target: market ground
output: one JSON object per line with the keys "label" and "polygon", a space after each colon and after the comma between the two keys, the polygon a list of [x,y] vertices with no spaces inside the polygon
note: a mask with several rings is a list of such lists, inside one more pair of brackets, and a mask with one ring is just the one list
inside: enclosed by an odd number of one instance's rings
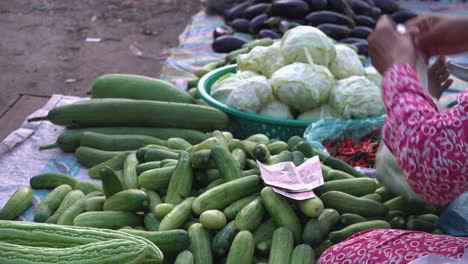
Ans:
{"label": "market ground", "polygon": [[[195,0],[20,0],[0,1],[0,90],[0,142],[11,132],[18,128],[28,115],[45,104],[52,94],[60,94],[86,96],[92,82],[97,77],[106,73],[130,73],[158,77],[164,60],[168,56],[170,48],[177,46],[178,36],[190,22],[192,15],[201,10],[200,1]],[[101,42],[87,42],[86,38],[102,38]],[[136,56],[140,51],[151,60]]]}

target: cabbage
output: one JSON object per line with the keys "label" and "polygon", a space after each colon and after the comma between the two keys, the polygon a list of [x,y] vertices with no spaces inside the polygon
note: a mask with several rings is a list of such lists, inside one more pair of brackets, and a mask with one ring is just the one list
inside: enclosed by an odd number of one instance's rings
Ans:
{"label": "cabbage", "polygon": [[285,33],[281,41],[281,51],[285,59],[287,64],[295,62],[308,62],[304,49],[306,49],[313,59],[314,63],[328,67],[329,65],[334,59],[336,55],[335,46],[332,40],[326,36],[323,32],[316,28],[311,26],[297,26]]}
{"label": "cabbage", "polygon": [[344,79],[353,76],[360,76],[364,75],[364,68],[356,52],[350,48],[344,45],[336,45],[336,56],[330,65],[330,70],[334,76],[338,79]]}
{"label": "cabbage", "polygon": [[284,119],[293,119],[293,115],[291,113],[289,106],[274,99],[275,100],[272,100],[262,108],[259,114],[272,117]]}
{"label": "cabbage", "polygon": [[240,79],[245,79],[250,78],[255,76],[259,76],[259,74],[255,72],[247,70],[243,70],[245,71],[238,71],[236,74],[236,76]]}
{"label": "cabbage", "polygon": [[302,63],[294,63],[283,67],[274,73],[271,78],[270,82],[278,99],[282,102],[302,112],[319,107],[322,104],[327,101],[331,89],[334,84],[334,79],[328,69],[322,66]]}
{"label": "cabbage", "polygon": [[379,73],[374,67],[370,66],[365,68],[365,75],[367,79],[368,79],[377,86],[380,87],[381,87],[382,81],[382,77]]}
{"label": "cabbage", "polygon": [[321,106],[312,110],[311,110],[304,112],[297,117],[297,120],[312,121],[317,121],[321,119],[328,118],[341,118],[339,114],[332,108],[327,104],[325,104]]}
{"label": "cabbage", "polygon": [[361,76],[353,76],[346,79],[340,80],[330,93],[329,104],[333,108],[346,119],[357,119],[361,118],[374,117],[385,113],[384,105],[381,97],[381,93],[379,88],[366,78]]}
{"label": "cabbage", "polygon": [[214,99],[224,104],[228,103],[227,102],[227,100],[231,93],[234,89],[234,87],[228,87],[224,88],[216,89],[211,95]]}
{"label": "cabbage", "polygon": [[229,73],[223,76],[214,83],[211,88],[211,94],[213,94],[216,90],[220,89],[224,89],[228,88],[232,89],[236,87],[236,86],[240,84],[241,80],[236,74],[232,73]]}
{"label": "cabbage", "polygon": [[227,100],[226,104],[239,110],[255,113],[259,111],[264,105],[266,105],[272,96],[272,89],[267,79],[263,76],[255,76],[241,81],[239,85],[235,87],[230,94]]}
{"label": "cabbage", "polygon": [[260,73],[265,76],[269,78],[274,72],[285,65],[284,59],[281,55],[280,48],[280,44],[281,43],[277,42],[272,45],[267,47],[259,46],[254,48],[248,53],[239,55],[237,60],[238,68],[241,70],[248,70]]}

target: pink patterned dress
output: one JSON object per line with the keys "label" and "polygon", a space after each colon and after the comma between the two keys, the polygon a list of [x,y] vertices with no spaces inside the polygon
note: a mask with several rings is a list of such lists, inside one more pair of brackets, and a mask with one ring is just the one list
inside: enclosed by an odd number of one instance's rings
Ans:
{"label": "pink patterned dress", "polygon": [[[437,205],[446,204],[453,200],[468,189],[468,90],[459,94],[457,106],[442,113],[438,112],[437,107],[420,85],[415,68],[409,65],[395,65],[385,73],[383,84],[383,98],[387,112],[387,116],[383,130],[383,138],[388,148],[397,158],[399,164],[409,184],[415,192],[427,201]],[[401,230],[368,230],[354,235],[348,239],[328,249],[321,256],[319,264],[360,263],[367,263],[371,264],[388,263],[402,264],[407,263],[429,254],[433,254],[453,258],[461,258],[466,250],[468,255],[468,238],[459,238],[443,235],[435,235],[421,232]]]}

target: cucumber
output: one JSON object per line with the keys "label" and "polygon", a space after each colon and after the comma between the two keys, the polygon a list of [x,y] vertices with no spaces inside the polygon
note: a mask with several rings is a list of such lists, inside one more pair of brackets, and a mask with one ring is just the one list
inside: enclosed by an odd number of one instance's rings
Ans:
{"label": "cucumber", "polygon": [[386,216],[385,219],[387,221],[389,221],[395,217],[399,216],[401,217],[405,217],[405,213],[401,211],[395,210],[390,210]]}
{"label": "cucumber", "polygon": [[361,216],[356,214],[345,213],[340,216],[340,224],[344,227],[354,224],[367,221],[368,220]]}
{"label": "cucumber", "polygon": [[183,251],[177,255],[177,257],[174,263],[175,264],[194,264],[194,260],[193,255],[190,251],[186,250]]}
{"label": "cucumber", "polygon": [[255,243],[257,244],[262,241],[271,240],[273,236],[273,234],[277,227],[274,223],[272,218],[271,218],[260,224],[260,225],[254,232],[253,234]]}
{"label": "cucumber", "polygon": [[209,165],[211,160],[211,150],[201,150],[194,153],[191,158],[192,168],[197,169],[204,169],[208,168]]}
{"label": "cucumber", "polygon": [[378,194],[382,197],[383,202],[387,201],[395,197],[386,187],[382,186],[381,186],[374,192]]}
{"label": "cucumber", "polygon": [[302,227],[299,219],[285,198],[277,194],[273,191],[271,187],[264,187],[261,192],[261,199],[265,207],[269,214],[273,219],[276,225],[281,226],[287,227],[293,232],[294,236],[294,240],[298,243],[302,240]]}
{"label": "cucumber", "polygon": [[199,170],[195,171],[195,177],[197,182],[203,186],[205,186],[214,181],[215,180],[220,179],[220,175],[218,170],[216,169],[208,169],[206,170]]}
{"label": "cucumber", "polygon": [[298,151],[294,151],[292,152],[293,158],[293,162],[295,166],[300,166],[303,162],[304,164],[304,156],[302,152]]}
{"label": "cucumber", "polygon": [[[272,237],[271,239],[263,241],[260,242],[256,244],[256,247],[258,254],[259,255],[268,257],[270,254],[272,243]],[[272,236],[273,238],[273,234],[272,232]]]}
{"label": "cucumber", "polygon": [[171,230],[180,228],[190,217],[192,213],[192,205],[195,198],[193,197],[189,197],[176,206],[163,218],[159,226],[159,231]]}
{"label": "cucumber", "polygon": [[346,239],[356,233],[359,232],[371,229],[390,229],[391,227],[389,223],[385,221],[379,220],[372,220],[374,221],[369,221],[353,224],[346,227],[338,231],[334,231],[329,234],[330,241],[333,243],[338,243]]}
{"label": "cucumber", "polygon": [[303,154],[306,158],[310,158],[314,156],[315,154],[315,153],[311,145],[311,144],[306,141],[302,141],[297,144],[296,145],[293,150],[299,151],[303,153]]}
{"label": "cucumber", "polygon": [[127,189],[138,189],[139,187],[138,176],[136,170],[136,166],[138,165],[138,161],[136,155],[136,153],[132,153],[127,156],[127,157],[124,163],[122,179],[122,183],[124,188]]}
{"label": "cucumber", "polygon": [[96,179],[100,178],[100,170],[105,167],[108,167],[115,171],[120,170],[122,170],[124,166],[124,163],[127,157],[131,152],[127,151],[126,151],[112,158],[101,163],[95,165],[88,170],[88,176],[89,176]]}
{"label": "cucumber", "polygon": [[81,181],[76,184],[75,187],[76,190],[81,190],[84,194],[88,194],[94,192],[103,192],[102,186],[99,184],[94,182],[88,181]]}
{"label": "cucumber", "polygon": [[96,79],[92,85],[91,92],[91,98],[122,98],[144,100],[165,101],[170,102],[189,103],[193,103],[193,99],[186,93],[177,87],[166,81],[145,76],[128,74],[105,74]]}
{"label": "cucumber", "polygon": [[323,252],[329,248],[334,245],[329,239],[325,240],[319,245],[315,247],[314,248],[314,252],[317,259],[319,259]]}
{"label": "cucumber", "polygon": [[214,256],[221,257],[227,255],[231,246],[231,244],[237,232],[235,225],[235,221],[231,221],[222,228],[214,237],[211,243],[212,252],[216,255]]}
{"label": "cucumber", "polygon": [[336,170],[339,170],[347,173],[355,177],[362,178],[360,177],[364,177],[362,174],[355,170],[355,169],[345,162],[339,159],[329,156],[328,156],[323,160],[323,164],[332,168]]}
{"label": "cucumber", "polygon": [[262,143],[257,145],[256,145],[254,149],[252,151],[252,155],[254,159],[259,161],[263,163],[267,162],[271,155],[270,154],[268,146]]}
{"label": "cucumber", "polygon": [[285,151],[289,150],[289,147],[287,143],[283,141],[274,141],[276,142],[269,143],[268,146],[269,150],[271,155],[276,155],[283,151]]}
{"label": "cucumber", "polygon": [[67,194],[63,200],[60,205],[51,217],[50,217],[44,222],[47,223],[51,223],[55,224],[63,213],[66,212],[64,211],[79,200],[83,198],[85,195],[82,191],[78,190],[72,190]]}
{"label": "cucumber", "polygon": [[191,225],[188,231],[191,241],[190,249],[193,254],[194,258],[194,264],[213,264],[213,256],[211,251],[210,238],[208,231],[207,232],[200,223],[196,223]]}
{"label": "cucumber", "polygon": [[368,199],[363,198],[359,198],[349,194],[337,191],[329,191],[324,194],[320,197],[322,200],[326,208],[332,208],[336,209],[339,213],[352,213],[360,215],[364,217],[373,217],[384,216],[388,213],[388,209],[384,204]]}
{"label": "cucumber", "polygon": [[428,221],[424,219],[416,218],[411,218],[413,219],[409,219],[406,224],[406,228],[409,230],[421,231],[428,232],[432,232],[435,228],[435,223]]}
{"label": "cucumber", "polygon": [[312,198],[298,201],[299,208],[303,214],[311,218],[320,216],[320,215],[324,209],[324,207],[323,203],[318,196]]}
{"label": "cucumber", "polygon": [[171,167],[166,167],[153,169],[146,171],[139,175],[138,179],[140,187],[148,189],[155,190],[167,189],[171,178],[177,166],[169,166]]}
{"label": "cucumber", "polygon": [[345,172],[337,170],[332,169],[330,170],[329,170],[326,177],[324,177],[324,180],[328,182],[329,181],[341,180],[348,179],[353,179],[357,178]]}
{"label": "cucumber", "polygon": [[159,149],[151,149],[147,151],[144,156],[144,162],[161,161],[165,159],[177,159],[179,154],[171,150]]}
{"label": "cucumber", "polygon": [[85,212],[85,204],[86,200],[95,197],[102,196],[102,193],[98,192],[93,192],[88,194],[87,194],[81,199],[76,202],[65,210],[59,218],[57,222],[58,225],[73,225],[73,222],[74,218],[80,214]]}
{"label": "cucumber", "polygon": [[298,144],[303,141],[304,141],[304,139],[298,136],[293,136],[289,138],[287,142],[288,145],[290,150],[294,150],[297,144]]}
{"label": "cucumber", "polygon": [[100,172],[100,177],[102,181],[102,187],[106,198],[108,198],[115,194],[124,190],[123,186],[118,177],[115,173],[111,168],[106,166],[107,167],[102,168]]}
{"label": "cucumber", "polygon": [[249,170],[243,171],[243,175],[244,177],[247,176],[256,175],[260,175],[260,173],[259,169],[251,169]]}
{"label": "cucumber", "polygon": [[292,162],[294,161],[294,157],[291,151],[283,151],[282,152],[274,156],[271,156],[266,163],[270,165],[282,162]]}
{"label": "cucumber", "polygon": [[226,225],[227,221],[225,216],[221,211],[217,210],[209,210],[205,211],[200,215],[199,220],[203,227],[204,228],[208,230],[217,230],[221,229]]}
{"label": "cucumber", "polygon": [[251,159],[247,159],[246,161],[246,165],[248,169],[254,169],[259,170],[258,164],[253,160]]}
{"label": "cucumber", "polygon": [[170,149],[181,150],[185,150],[192,146],[189,142],[182,138],[179,138],[176,137],[168,139],[167,144],[167,145]]}
{"label": "cucumber", "polygon": [[198,215],[207,210],[213,209],[217,209],[219,210],[224,208],[230,204],[242,198],[253,194],[259,191],[261,184],[260,178],[257,176],[248,176],[228,182],[215,187],[205,192],[196,198],[192,206],[194,213]]}
{"label": "cucumber", "polygon": [[309,245],[305,244],[302,244],[295,247],[292,253],[291,260],[290,264],[314,264],[315,262],[315,257],[314,250]]}
{"label": "cucumber", "polygon": [[190,157],[187,152],[182,151],[179,156],[178,163],[170,179],[167,191],[165,202],[170,203],[175,205],[181,202],[184,198],[189,196],[192,189],[193,178],[193,174]]}
{"label": "cucumber", "polygon": [[372,200],[379,202],[382,202],[382,198],[379,194],[375,193],[372,193],[368,194],[360,197],[363,198],[364,198]]}
{"label": "cucumber", "polygon": [[242,198],[232,203],[232,204],[225,208],[223,212],[228,220],[230,220],[235,219],[237,214],[247,205],[251,202],[255,200],[258,196],[257,194],[254,195]]}
{"label": "cucumber", "polygon": [[76,184],[78,181],[73,177],[65,174],[59,173],[44,173],[32,177],[30,180],[30,184],[31,188],[38,189],[52,189],[64,184],[66,184],[74,188]]}
{"label": "cucumber", "polygon": [[323,210],[322,214],[317,218],[313,218],[308,221],[304,229],[303,238],[304,243],[314,246],[318,245],[329,233],[336,225],[340,219],[340,214],[334,209],[328,208]]}
{"label": "cucumber", "polygon": [[290,263],[291,256],[293,251],[294,241],[294,237],[292,232],[288,228],[284,227],[280,227],[275,230],[273,237],[271,248],[270,253],[268,264],[283,264]]}
{"label": "cucumber", "polygon": [[265,134],[256,134],[249,136],[249,137],[245,139],[252,142],[255,142],[259,144],[267,144],[271,141],[270,140]]}
{"label": "cucumber", "polygon": [[49,193],[39,204],[35,210],[34,219],[35,222],[43,222],[47,220],[57,210],[61,203],[68,193],[72,191],[72,188],[68,185],[60,185]]}
{"label": "cucumber", "polygon": [[165,203],[160,203],[153,208],[155,216],[159,218],[161,220],[163,220],[165,216],[169,214],[175,207],[173,204]]}
{"label": "cucumber", "polygon": [[150,211],[154,209],[156,205],[162,203],[161,199],[158,193],[154,191],[145,189],[144,191],[147,195],[149,200],[149,207]]}
{"label": "cucumber", "polygon": [[111,151],[117,151],[136,150],[147,145],[152,144],[167,146],[167,142],[163,140],[154,137],[143,135],[133,135],[129,134],[125,135],[109,135],[97,133],[95,132],[87,131],[82,134],[81,139],[80,145],[97,149]]}
{"label": "cucumber", "polygon": [[254,244],[254,240],[252,235],[248,230],[243,230],[238,233],[235,237],[230,248],[226,264],[250,263],[252,263],[255,248]]}
{"label": "cucumber", "polygon": [[0,220],[12,220],[19,216],[22,213],[32,205],[33,199],[33,193],[31,189],[27,187],[21,187],[16,190],[5,204],[3,208],[0,211]]}
{"label": "cucumber", "polygon": [[85,209],[87,212],[94,211],[103,211],[103,207],[105,200],[106,202],[106,197],[102,196],[100,196],[96,197],[90,198],[85,201]]}
{"label": "cucumber", "polygon": [[143,231],[131,229],[124,229],[126,230],[121,230],[122,232],[137,236],[142,237],[150,241],[158,247],[163,252],[164,256],[172,255],[176,255],[181,252],[189,248],[190,244],[190,238],[188,233],[184,230],[179,229],[167,231]]}
{"label": "cucumber", "polygon": [[237,162],[240,169],[243,169],[245,167],[246,163],[246,156],[245,152],[241,149],[239,148],[235,148],[237,149],[232,150],[232,153],[231,151],[233,157]]}
{"label": "cucumber", "polygon": [[79,163],[84,166],[88,168],[92,168],[94,166],[109,160],[125,152],[119,151],[107,151],[86,147],[81,146],[76,149],[75,154],[76,157]]}
{"label": "cucumber", "polygon": [[47,116],[31,118],[27,120],[30,122],[48,120],[55,124],[70,127],[81,128],[99,126],[139,126],[194,129],[201,131],[211,131],[217,129],[223,129],[227,127],[229,123],[229,118],[225,113],[212,107],[190,104],[141,100],[117,99],[92,99],[63,106],[57,107],[49,111]]}
{"label": "cucumber", "polygon": [[219,171],[221,176],[226,182],[238,179],[243,176],[242,172],[237,162],[232,155],[228,150],[220,146],[214,146],[211,150],[211,154],[212,158],[215,163],[216,167]]}
{"label": "cucumber", "polygon": [[407,225],[407,223],[404,217],[398,216],[396,216],[388,222],[390,225],[392,229],[406,229]]}
{"label": "cucumber", "polygon": [[332,169],[329,167],[325,165],[324,166],[321,162],[322,177],[323,175],[324,181],[327,181],[328,175],[329,173]]}
{"label": "cucumber", "polygon": [[119,229],[123,227],[128,226],[134,227],[142,224],[142,220],[141,217],[132,212],[120,211],[95,211],[93,212],[87,212],[80,214],[73,219],[73,225],[78,226],[99,228],[112,229]]}
{"label": "cucumber", "polygon": [[137,175],[139,175],[144,172],[149,170],[157,168],[161,168],[161,161],[154,161],[152,162],[148,162],[137,165],[136,169]]}
{"label": "cucumber", "polygon": [[145,210],[149,205],[149,201],[148,197],[144,191],[133,189],[129,189],[131,190],[126,190],[116,193],[106,200],[103,206],[104,211],[124,211],[141,212]]}
{"label": "cucumber", "polygon": [[409,205],[406,199],[401,196],[398,196],[396,197],[386,201],[384,204],[388,209],[389,210],[396,210],[404,212],[407,210],[408,210]]}
{"label": "cucumber", "polygon": [[238,230],[244,230],[253,231],[261,224],[263,217],[265,213],[265,209],[263,207],[262,202],[260,197],[257,198],[245,206],[237,215],[235,219],[235,225]]}
{"label": "cucumber", "polygon": [[154,214],[150,213],[146,213],[143,220],[144,222],[144,227],[149,231],[158,231],[160,223],[161,222]]}
{"label": "cucumber", "polygon": [[326,182],[322,185],[314,189],[314,192],[319,196],[329,191],[338,191],[346,193],[355,196],[361,196],[372,193],[377,189],[377,183],[373,180],[369,178],[357,178],[351,179],[338,180]]}
{"label": "cucumber", "polygon": [[423,215],[418,215],[414,217],[417,219],[419,219],[427,221],[433,223],[434,225],[438,222],[439,218],[437,215],[433,214],[421,214]]}

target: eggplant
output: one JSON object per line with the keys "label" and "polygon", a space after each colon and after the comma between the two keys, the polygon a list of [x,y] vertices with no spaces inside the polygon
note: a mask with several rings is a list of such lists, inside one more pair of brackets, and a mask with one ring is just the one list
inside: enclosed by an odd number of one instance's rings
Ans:
{"label": "eggplant", "polygon": [[362,0],[358,0],[353,3],[352,8],[355,14],[367,14],[372,8],[373,7],[366,2]]}
{"label": "eggplant", "polygon": [[311,11],[313,11],[326,10],[328,5],[327,0],[305,0],[305,2],[307,2],[309,6]]}
{"label": "eggplant", "polygon": [[363,1],[370,5],[371,7],[375,7],[375,4],[373,0],[361,0]]}
{"label": "eggplant", "polygon": [[263,29],[259,31],[257,35],[260,38],[266,38],[277,39],[281,38],[281,35],[277,31],[270,29]]}
{"label": "eggplant", "polygon": [[251,21],[247,19],[243,18],[238,18],[231,21],[230,25],[235,31],[239,32],[243,32],[247,33],[249,32],[250,24]]}
{"label": "eggplant", "polygon": [[217,38],[215,40],[212,44],[212,48],[214,51],[222,53],[226,53],[242,48],[243,45],[247,43],[247,41],[239,37],[231,35],[225,35]]}
{"label": "eggplant", "polygon": [[269,17],[264,23],[267,27],[272,28],[277,28],[281,22],[282,20],[282,18],[280,17]]}
{"label": "eggplant", "polygon": [[308,4],[301,0],[276,0],[278,1],[274,1],[271,7],[271,13],[273,16],[277,16],[293,18],[302,18],[309,13],[310,9]]}
{"label": "eggplant", "polygon": [[237,18],[241,17],[241,16],[245,10],[249,7],[249,2],[245,1],[232,7],[232,8],[226,10],[224,14],[224,17],[226,21],[230,21]]}
{"label": "eggplant", "polygon": [[260,3],[248,7],[243,13],[243,17],[249,19],[251,19],[263,13],[268,13],[269,10],[271,6],[271,4],[265,3]]}
{"label": "eggplant", "polygon": [[331,10],[341,13],[350,17],[350,18],[354,18],[354,12],[351,7],[346,0],[328,0],[328,4]]}
{"label": "eggplant", "polygon": [[363,41],[359,42],[356,42],[352,44],[356,46],[358,50],[358,54],[361,55],[368,56],[368,42],[367,41]]}
{"label": "eggplant", "polygon": [[338,41],[339,43],[348,44],[353,44],[359,42],[368,42],[366,41],[368,40],[359,38],[351,37],[347,37],[349,38],[345,38]]}
{"label": "eggplant", "polygon": [[350,37],[360,38],[364,39],[368,39],[367,38],[370,33],[372,33],[373,29],[368,27],[362,26],[356,26],[351,30]]}
{"label": "eggplant", "polygon": [[381,9],[382,13],[387,14],[391,14],[399,10],[400,8],[398,3],[394,0],[374,0],[375,5],[379,8]]}
{"label": "eggplant", "polygon": [[271,0],[251,0],[247,1],[249,3],[249,5],[253,5],[261,3],[271,3]]}
{"label": "eggplant", "polygon": [[357,15],[355,18],[356,25],[370,27],[370,28],[374,28],[376,24],[376,22],[373,18],[363,15]]}
{"label": "eggplant", "polygon": [[290,29],[294,28],[295,27],[302,25],[294,22],[290,22],[286,20],[282,20],[280,23],[280,25],[278,27],[279,32],[283,34]]}
{"label": "eggplant", "polygon": [[288,17],[282,18],[290,23],[295,23],[303,25],[306,23],[305,19],[299,18],[288,18],[286,18]]}
{"label": "eggplant", "polygon": [[382,14],[381,9],[377,7],[373,7],[370,11],[368,15],[376,21],[379,19]]}
{"label": "eggplant", "polygon": [[261,14],[257,16],[250,21],[249,31],[254,34],[258,32],[260,30],[266,27],[267,26],[263,23],[268,19],[268,15],[266,14]]}
{"label": "eggplant", "polygon": [[319,25],[316,27],[328,36],[336,40],[339,40],[348,37],[351,31],[348,27],[342,25],[338,25],[329,23],[326,23]]}
{"label": "eggplant", "polygon": [[234,33],[232,29],[226,26],[219,26],[215,28],[213,32],[213,38],[216,39],[218,37],[225,35],[232,35]]}
{"label": "eggplant", "polygon": [[305,17],[305,19],[308,25],[316,26],[325,23],[329,23],[341,25],[345,25],[349,27],[353,27],[355,25],[354,21],[350,18],[340,13],[329,11],[323,10],[325,11],[316,11],[311,13]]}
{"label": "eggplant", "polygon": [[411,19],[412,19],[418,16],[418,14],[417,14],[412,11],[408,10],[401,10],[396,12],[391,15],[392,19],[397,23],[404,23]]}

